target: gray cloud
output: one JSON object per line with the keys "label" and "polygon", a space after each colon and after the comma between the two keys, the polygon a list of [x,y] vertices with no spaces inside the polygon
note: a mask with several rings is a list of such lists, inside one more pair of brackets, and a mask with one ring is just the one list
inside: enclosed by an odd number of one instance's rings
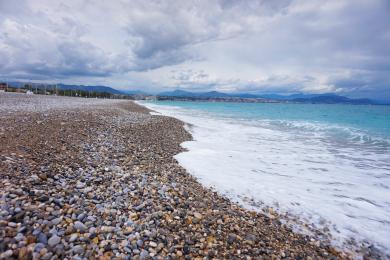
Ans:
{"label": "gray cloud", "polygon": [[46,0],[26,0],[14,1],[0,0],[0,75],[6,77],[39,79],[46,80],[56,78],[64,80],[81,79],[91,84],[95,81],[113,82],[115,86],[125,85],[129,82],[137,82],[137,86],[157,89],[162,87],[245,92],[337,92],[352,96],[382,96],[389,97],[390,67],[390,5],[387,0],[349,0],[345,1],[295,0],[272,1],[268,0],[246,1],[219,0],[207,1],[178,1],[172,0],[160,1],[122,0],[113,2],[82,0],[54,1]]}

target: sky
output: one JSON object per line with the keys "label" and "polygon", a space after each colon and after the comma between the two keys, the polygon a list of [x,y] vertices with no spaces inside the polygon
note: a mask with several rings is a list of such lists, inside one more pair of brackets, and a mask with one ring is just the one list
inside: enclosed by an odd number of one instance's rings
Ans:
{"label": "sky", "polygon": [[192,91],[213,91],[249,93],[337,93],[345,96],[390,99],[390,0],[186,0],[147,1],[143,0],[0,0],[0,79],[7,80],[111,86],[123,90],[135,89],[152,92],[180,89]]}

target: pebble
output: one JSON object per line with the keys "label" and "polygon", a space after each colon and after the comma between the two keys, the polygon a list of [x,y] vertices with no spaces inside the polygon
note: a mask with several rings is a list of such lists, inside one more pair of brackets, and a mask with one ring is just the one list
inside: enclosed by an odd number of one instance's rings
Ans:
{"label": "pebble", "polygon": [[77,218],[79,221],[83,221],[86,216],[86,214],[84,213],[82,213],[78,215]]}
{"label": "pebble", "polygon": [[193,214],[195,218],[200,219],[202,219],[202,214],[201,214],[198,212],[194,212],[194,214]]}
{"label": "pebble", "polygon": [[145,250],[142,250],[140,254],[140,259],[145,260],[143,259],[148,259],[149,257],[149,252]]}
{"label": "pebble", "polygon": [[11,222],[9,222],[8,225],[9,227],[16,228],[17,227],[17,223]]}
{"label": "pebble", "polygon": [[142,247],[143,245],[143,241],[141,240],[137,240],[136,244],[137,244],[138,247]]}
{"label": "pebble", "polygon": [[62,219],[60,218],[56,218],[54,219],[50,222],[54,225],[59,225],[57,224],[61,223]]}
{"label": "pebble", "polygon": [[77,240],[78,236],[78,235],[79,234],[75,233],[71,235],[69,239],[69,243],[70,241],[71,243]]}
{"label": "pebble", "polygon": [[55,247],[59,242],[60,244],[61,238],[56,235],[53,235],[48,241],[48,245],[52,247]]}
{"label": "pebble", "polygon": [[19,249],[18,258],[21,259],[26,259],[28,258],[27,253],[28,255],[28,251],[27,247],[23,247]]}
{"label": "pebble", "polygon": [[75,245],[72,249],[73,253],[75,254],[82,255],[84,252],[84,248],[82,246],[78,245],[76,247]]}
{"label": "pebble", "polygon": [[157,247],[157,243],[156,243],[152,241],[150,241],[149,244],[149,246],[154,247],[154,248]]}
{"label": "pebble", "polygon": [[49,252],[45,253],[41,258],[42,260],[46,260],[50,259],[53,255],[53,253]]}
{"label": "pebble", "polygon": [[76,185],[76,188],[80,189],[84,188],[86,184],[82,182],[78,181]]}
{"label": "pebble", "polygon": [[82,223],[83,222],[77,221],[74,223],[74,228],[82,232],[86,231],[87,230],[87,226]]}
{"label": "pebble", "polygon": [[0,259],[5,259],[11,257],[13,255],[13,251],[12,250],[8,250],[0,254]]}
{"label": "pebble", "polygon": [[24,238],[25,238],[23,234],[19,233],[14,237],[15,239],[15,240],[19,242],[20,241],[24,240]]}
{"label": "pebble", "polygon": [[40,252],[43,248],[45,248],[46,245],[41,243],[37,243],[34,248],[35,253],[36,252]]}
{"label": "pebble", "polygon": [[236,235],[234,234],[229,234],[228,237],[227,242],[230,244],[234,243],[236,239]]}

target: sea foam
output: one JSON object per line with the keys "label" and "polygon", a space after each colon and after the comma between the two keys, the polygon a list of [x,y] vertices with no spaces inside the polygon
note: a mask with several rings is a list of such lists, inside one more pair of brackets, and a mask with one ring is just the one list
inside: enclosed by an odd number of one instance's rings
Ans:
{"label": "sea foam", "polygon": [[389,254],[390,235],[390,152],[388,140],[372,137],[356,129],[339,125],[305,121],[273,120],[254,120],[234,118],[207,113],[203,111],[172,106],[164,106],[148,103],[142,103],[161,114],[175,117],[187,123],[187,127],[195,140],[181,144],[188,150],[177,155],[176,159],[205,186],[212,187],[224,195],[248,208],[270,206],[275,208],[281,213],[288,213],[297,216],[303,221],[319,228],[329,228],[332,235],[333,243],[340,245],[352,239],[358,243],[370,243]]}

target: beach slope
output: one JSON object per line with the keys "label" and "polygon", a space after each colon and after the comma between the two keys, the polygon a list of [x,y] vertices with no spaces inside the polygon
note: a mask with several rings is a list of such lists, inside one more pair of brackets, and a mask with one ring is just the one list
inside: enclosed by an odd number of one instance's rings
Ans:
{"label": "beach slope", "polygon": [[268,215],[247,211],[214,192],[203,187],[177,163],[173,156],[181,152],[180,143],[191,139],[182,122],[173,118],[151,115],[147,109],[127,100],[88,99],[0,93],[0,258],[17,258],[40,257],[44,259],[80,257],[108,259],[114,257],[139,259],[188,258],[282,258],[312,259],[345,257],[331,247],[313,237],[297,234],[281,223],[277,215]]}

